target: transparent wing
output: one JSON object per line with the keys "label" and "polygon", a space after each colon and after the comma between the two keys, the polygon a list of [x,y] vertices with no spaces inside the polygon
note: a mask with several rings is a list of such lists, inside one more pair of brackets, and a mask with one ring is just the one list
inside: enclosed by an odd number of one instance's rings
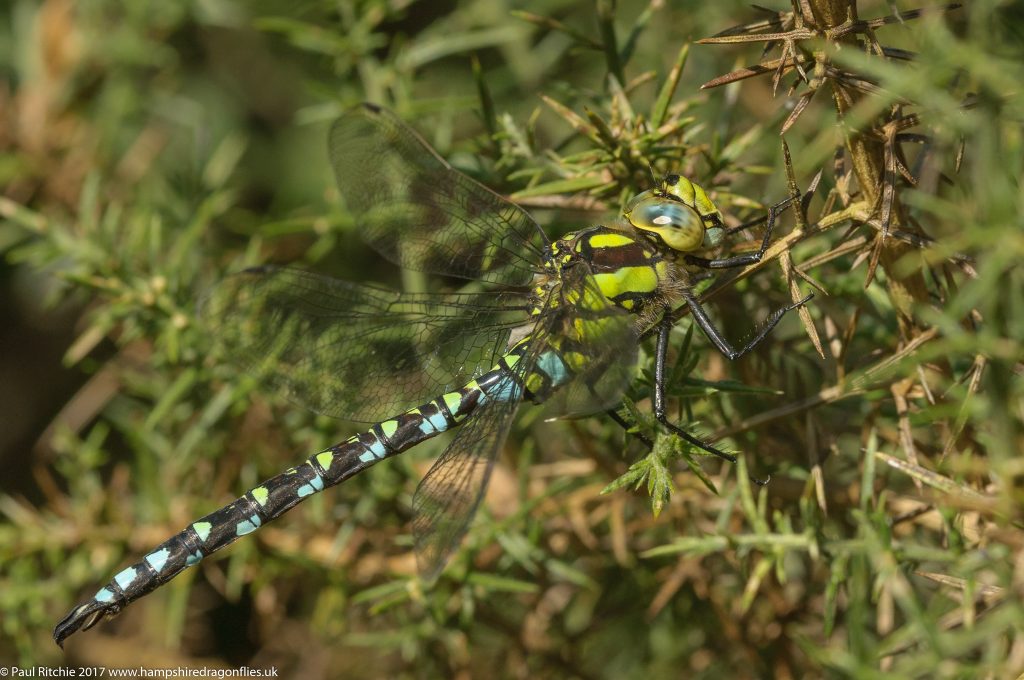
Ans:
{"label": "transparent wing", "polygon": [[[544,401],[545,417],[580,416],[601,412],[619,404],[623,393],[635,376],[638,350],[638,336],[635,326],[636,318],[605,298],[585,263],[578,263],[562,275],[562,285],[556,292],[558,302],[552,323],[547,327],[546,350],[555,350],[569,371],[564,383]],[[540,361],[542,368],[546,363],[541,355]]]}
{"label": "transparent wing", "polygon": [[301,406],[326,415],[351,420],[375,422],[465,383],[473,375],[490,368],[506,349],[510,331],[526,318],[525,300],[513,294],[409,294],[343,281],[288,268],[259,267],[225,278],[206,297],[201,307],[202,318],[213,328],[220,346],[237,364],[245,367],[266,385]]}
{"label": "transparent wing", "polygon": [[[561,287],[554,292],[532,332],[529,349],[515,366],[516,371],[491,393],[516,392],[515,384],[546,385],[551,413],[578,415],[605,409],[617,404],[634,371],[638,341],[629,315],[604,299],[586,265],[579,265],[564,273]],[[464,536],[485,493],[493,464],[508,434],[519,401],[488,400],[464,425],[418,486],[413,501],[413,531],[419,572],[429,582],[436,578]]]}
{"label": "transparent wing", "polygon": [[541,229],[526,212],[448,165],[419,136],[392,113],[367,103],[344,114],[332,126],[329,136],[329,155],[341,194],[356,219],[361,236],[380,253],[400,266],[427,272],[512,285],[527,285],[541,264],[547,241]]}
{"label": "transparent wing", "polygon": [[[485,493],[494,462],[506,439],[519,402],[514,399],[508,401],[488,400],[458,431],[451,443],[421,481],[413,497],[413,531],[418,569],[422,577],[431,583],[439,574],[460,543]],[[514,391],[513,380],[510,375],[498,389],[507,388]]]}

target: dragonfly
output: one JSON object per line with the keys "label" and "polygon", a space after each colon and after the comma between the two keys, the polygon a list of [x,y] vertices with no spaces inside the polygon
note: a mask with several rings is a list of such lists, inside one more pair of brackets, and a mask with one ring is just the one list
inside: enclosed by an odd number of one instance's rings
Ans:
{"label": "dragonfly", "polygon": [[669,419],[666,404],[666,357],[674,310],[684,305],[715,347],[733,360],[760,343],[787,312],[807,302],[811,296],[773,311],[746,344],[736,348],[718,331],[693,291],[694,273],[759,263],[767,250],[776,218],[789,200],[768,209],[761,245],[755,252],[716,259],[699,255],[718,246],[727,231],[721,213],[701,186],[678,174],[669,174],[628,202],[612,225],[590,226],[552,241],[525,210],[452,167],[394,113],[370,103],[345,112],[329,129],[329,155],[340,193],[363,239],[383,257],[400,266],[465,282],[452,293],[402,292],[285,267],[260,266],[229,276],[216,285],[201,304],[201,314],[229,355],[270,388],[314,412],[372,425],[247,491],[243,496],[194,522],[123,570],[56,625],[52,636],[59,645],[163,585],[187,568],[281,515],[313,495],[447,431],[457,430],[447,447],[425,475],[414,494],[412,531],[418,570],[427,584],[435,580],[466,534],[520,403],[542,404],[554,415],[575,416],[605,412],[628,428],[616,408],[635,374],[640,338],[656,332],[653,410],[657,421],[672,434],[708,453],[735,463],[735,456],[700,439]]}

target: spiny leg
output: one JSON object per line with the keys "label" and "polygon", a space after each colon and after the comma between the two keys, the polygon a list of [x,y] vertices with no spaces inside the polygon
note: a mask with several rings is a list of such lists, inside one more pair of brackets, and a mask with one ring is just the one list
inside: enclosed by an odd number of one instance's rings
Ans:
{"label": "spiny leg", "polygon": [[[684,297],[697,324],[718,349],[731,360],[735,360],[748,352],[763,340],[787,312],[804,304],[813,298],[813,292],[800,300],[772,313],[750,341],[737,351],[713,324],[705,311],[694,296],[687,290]],[[708,259],[695,256],[686,256],[685,260],[690,264],[708,269],[733,268],[757,263],[761,260],[768,247],[775,221],[779,213],[800,196],[791,196],[770,207],[767,214],[765,231],[760,248],[756,252],[722,259]],[[760,218],[728,231],[733,232],[758,223]]]}
{"label": "spiny leg", "polygon": [[[760,262],[768,247],[775,221],[779,213],[791,204],[796,197],[792,196],[770,207],[767,214],[765,230],[761,245],[756,252],[720,259],[709,259],[691,255],[684,256],[685,261],[689,264],[707,269],[720,269],[744,266]],[[748,227],[763,221],[759,218],[740,226],[736,230]]]}
{"label": "spiny leg", "polygon": [[[629,434],[637,438],[649,449],[653,449],[654,443],[647,437],[640,433],[630,431],[633,425],[613,410],[608,410],[607,414]],[[750,480],[761,486],[767,485],[771,478],[760,479],[750,476]],[[704,450],[708,450],[708,445],[698,439],[688,439],[688,441],[694,441],[698,446]]]}
{"label": "spiny leg", "polygon": [[665,389],[665,368],[669,336],[673,325],[669,314],[665,314],[659,327],[656,351],[654,385],[654,413],[657,421],[674,434],[689,443],[709,453],[717,456],[732,463],[736,463],[736,457],[700,440],[669,421],[666,410]]}
{"label": "spiny leg", "polygon": [[[669,335],[674,322],[671,315],[667,309],[659,327],[657,345],[655,372],[655,415],[659,423],[684,440],[712,454],[731,462],[736,463],[736,456],[724,452],[694,437],[679,427],[668,421],[665,406],[664,386],[665,382],[665,365]],[[696,298],[687,290],[684,297],[698,326],[719,350],[731,360],[739,358],[757,346],[777,324],[787,312],[804,304],[813,298],[813,293],[798,301],[773,312],[751,340],[737,351],[714,325]],[[685,257],[686,263],[707,269],[719,269],[740,267],[760,262],[768,248],[774,224],[779,213],[787,207],[798,197],[792,196],[768,208],[765,231],[760,247],[756,252],[727,258],[710,259],[689,255]],[[761,222],[760,218],[728,231],[732,233]],[[756,484],[765,485],[768,480],[760,480],[750,477]]]}
{"label": "spiny leg", "polygon": [[615,423],[622,427],[627,434],[636,438],[649,448],[653,448],[654,442],[645,435],[637,431],[632,431],[634,425],[624,418],[614,409],[610,409],[605,412]]}
{"label": "spiny leg", "polygon": [[734,227],[726,229],[723,236],[727,238],[740,232],[768,221],[774,209],[776,215],[787,207],[787,203],[791,202],[800,196],[792,196],[770,207],[768,211],[762,216],[749,220]]}
{"label": "spiny leg", "polygon": [[[751,340],[738,350],[733,347],[723,336],[721,332],[713,323],[694,295],[688,291],[684,291],[683,296],[686,301],[694,320],[704,333],[720,352],[732,361],[746,354],[758,345],[778,323],[787,312],[805,304],[815,296],[812,292],[802,299],[774,311],[755,334]],[[670,315],[666,313],[666,317],[670,319]]]}
{"label": "spiny leg", "polygon": [[[736,457],[721,451],[705,441],[703,441],[669,421],[665,405],[665,367],[669,344],[669,335],[673,326],[672,317],[667,313],[658,328],[657,349],[654,367],[654,415],[658,422],[668,428],[672,433],[700,449],[732,463],[736,463]],[[633,425],[612,408],[606,412],[610,419],[621,426],[627,433],[636,437],[649,449],[654,449],[654,442],[641,432],[632,432]],[[760,479],[750,474],[751,481],[761,486],[765,486],[771,478]]]}

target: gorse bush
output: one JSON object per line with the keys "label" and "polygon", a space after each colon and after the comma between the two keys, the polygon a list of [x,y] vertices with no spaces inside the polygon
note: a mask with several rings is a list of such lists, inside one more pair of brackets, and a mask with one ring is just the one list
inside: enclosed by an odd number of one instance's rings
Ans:
{"label": "gorse bush", "polygon": [[[734,3],[551,2],[359,3],[24,1],[0,12],[0,248],[9,336],[1,361],[11,431],[0,442],[5,481],[0,499],[0,659],[24,664],[276,666],[287,675],[354,677],[1007,677],[1024,671],[1021,603],[1024,285],[1021,12],[1017,3],[975,2],[965,7],[815,0],[765,9]],[[53,623],[122,569],[192,521],[363,427],[305,412],[265,389],[224,354],[196,307],[214,282],[249,265],[275,263],[410,291],[437,290],[454,284],[392,266],[366,247],[333,182],[325,146],[329,122],[361,100],[389,106],[460,170],[530,210],[552,236],[613,220],[625,202],[667,173],[681,173],[707,188],[731,229],[723,254],[757,250],[767,209],[789,198],[762,262],[694,282],[712,317],[737,347],[774,310],[816,293],[749,355],[729,363],[679,309],[670,347],[669,418],[740,456],[734,467],[666,435],[651,416],[654,342],[644,341],[639,373],[619,411],[637,438],[604,416],[547,423],[542,409],[522,408],[475,523],[438,583],[428,588],[416,577],[410,530],[412,492],[446,441],[431,440],[324,493],[68,643],[65,657],[50,639]]]}

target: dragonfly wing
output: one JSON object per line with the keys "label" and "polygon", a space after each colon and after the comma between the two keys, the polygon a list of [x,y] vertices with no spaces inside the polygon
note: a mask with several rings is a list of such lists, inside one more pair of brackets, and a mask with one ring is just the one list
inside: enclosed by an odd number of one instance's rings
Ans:
{"label": "dragonfly wing", "polygon": [[226,355],[265,384],[301,406],[329,416],[360,421],[376,421],[465,383],[471,376],[490,368],[505,350],[511,330],[521,324],[525,314],[522,299],[509,294],[461,293],[447,295],[409,294],[343,281],[288,268],[256,267],[226,278],[211,290],[201,305],[201,313]]}
{"label": "dragonfly wing", "polygon": [[[504,378],[505,384],[490,388],[490,393],[518,393],[517,384],[533,385],[537,379],[551,387],[545,406],[552,415],[580,415],[610,408],[618,403],[636,368],[637,338],[630,315],[604,298],[588,267],[582,263],[564,272],[561,285],[553,292],[530,335],[529,350],[515,364],[515,374]],[[423,578],[430,582],[438,575],[463,538],[484,495],[493,464],[509,432],[518,404],[518,400],[488,400],[474,413],[420,483],[413,498],[413,527],[418,567]]]}
{"label": "dragonfly wing", "polygon": [[507,395],[511,398],[485,400],[459,429],[454,438],[417,487],[413,500],[413,531],[418,570],[422,578],[431,583],[438,576],[464,536],[486,491],[493,465],[506,439],[521,398],[521,387],[537,362],[551,329],[561,320],[553,307],[554,300],[549,298],[530,335],[532,340],[526,351],[500,381],[488,389],[488,394]]}
{"label": "dragonfly wing", "polygon": [[[544,401],[544,409],[548,417],[588,415],[606,410],[619,404],[623,393],[635,376],[638,350],[638,337],[635,326],[636,318],[604,297],[588,266],[581,261],[563,272],[561,285],[554,293],[557,300],[551,313],[555,318],[544,326],[543,345],[556,353],[567,369],[563,384]],[[541,356],[538,361],[542,368],[554,362]]]}
{"label": "dragonfly wing", "polygon": [[391,112],[366,103],[344,114],[332,125],[329,136],[329,152],[338,187],[365,240],[384,256],[403,267],[439,274],[512,285],[527,285],[541,263],[547,241],[537,223],[522,209],[458,171],[436,154],[423,139]]}
{"label": "dragonfly wing", "polygon": [[[428,582],[434,581],[462,540],[485,493],[494,462],[506,439],[518,405],[517,400],[487,400],[459,430],[447,448],[419,484],[413,499],[413,533],[419,574]],[[514,395],[517,390],[511,377],[507,377],[505,386],[497,385],[495,389]]]}

